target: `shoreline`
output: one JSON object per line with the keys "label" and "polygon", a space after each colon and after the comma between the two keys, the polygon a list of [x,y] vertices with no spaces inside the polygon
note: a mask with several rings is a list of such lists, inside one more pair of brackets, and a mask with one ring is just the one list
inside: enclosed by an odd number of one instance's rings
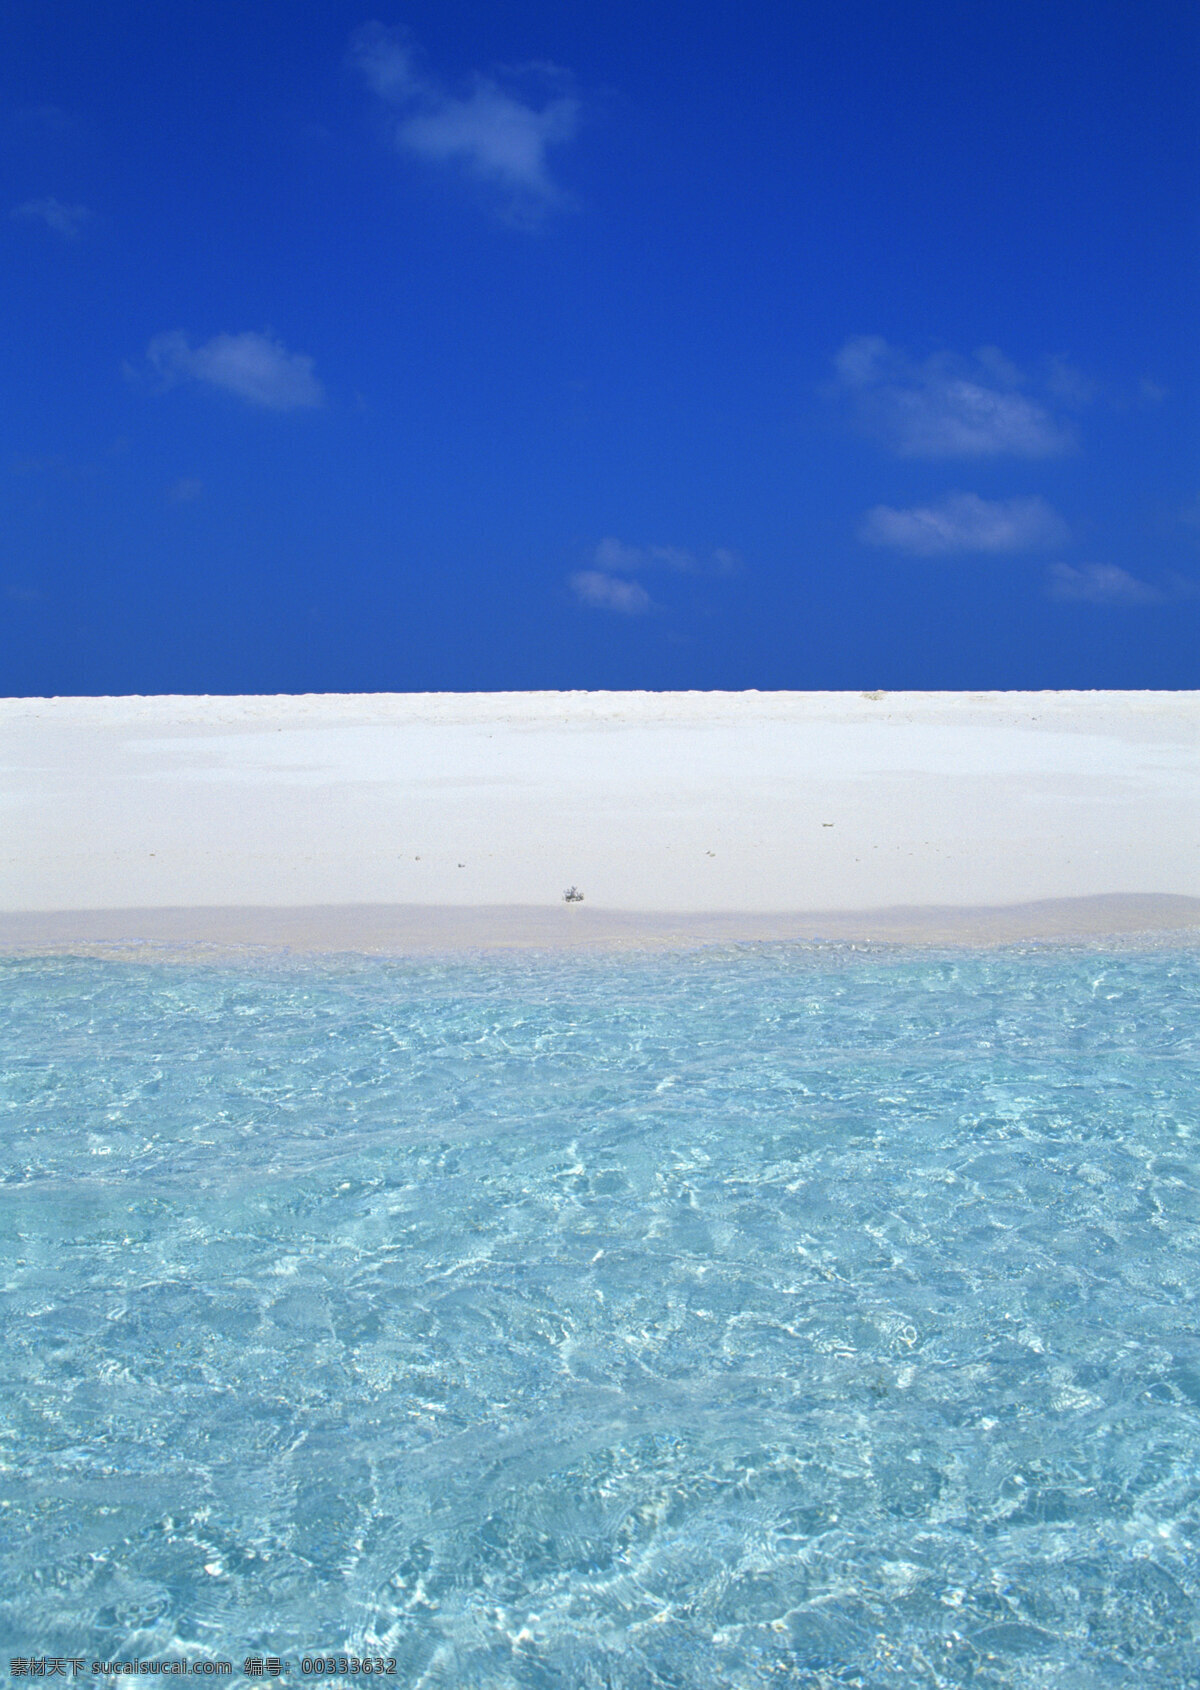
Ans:
{"label": "shoreline", "polygon": [[357,956],[386,958],[521,955],[583,956],[690,951],[751,944],[866,944],[911,949],[984,949],[1016,944],[1112,944],[1121,948],[1200,948],[1200,898],[1132,894],[1049,900],[997,907],[901,906],[865,911],[785,912],[644,912],[586,908],[409,906],[201,907],[0,913],[0,958],[55,957],[179,961]]}

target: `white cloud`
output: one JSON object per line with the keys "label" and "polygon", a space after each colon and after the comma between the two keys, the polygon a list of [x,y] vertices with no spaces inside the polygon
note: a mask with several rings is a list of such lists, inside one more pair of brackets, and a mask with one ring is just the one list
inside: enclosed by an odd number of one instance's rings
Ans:
{"label": "white cloud", "polygon": [[89,208],[80,204],[66,204],[53,197],[27,201],[13,209],[11,216],[18,219],[43,222],[51,230],[69,240],[78,239],[93,220],[94,214]]}
{"label": "white cloud", "polygon": [[968,552],[996,554],[1018,552],[1063,544],[1069,537],[1066,525],[1052,507],[1039,497],[1020,497],[990,502],[973,493],[949,493],[935,504],[904,509],[880,505],[868,511],[860,528],[860,538],[873,545],[886,546],[926,556]]}
{"label": "white cloud", "polygon": [[605,572],[633,573],[646,570],[667,569],[677,572],[710,575],[728,575],[737,569],[739,561],[735,553],[725,548],[716,548],[708,560],[679,547],[658,545],[638,546],[629,545],[613,537],[602,539],[595,549],[594,560],[598,568]]}
{"label": "white cloud", "polygon": [[570,586],[581,602],[590,607],[610,610],[629,615],[642,614],[651,608],[652,602],[647,592],[638,582],[626,580],[595,569],[575,572],[570,578]]}
{"label": "white cloud", "polygon": [[267,333],[218,334],[201,346],[192,347],[182,330],[155,335],[146,351],[149,365],[166,386],[189,378],[229,392],[253,405],[281,411],[319,406],[324,400],[324,390],[313,372],[313,359],[305,354],[291,353]]}
{"label": "white cloud", "polygon": [[602,540],[595,549],[595,561],[600,570],[611,571],[634,572],[647,569],[666,568],[681,572],[691,572],[697,568],[696,560],[692,554],[681,548],[665,546],[632,546],[610,537]]}
{"label": "white cloud", "polygon": [[350,58],[363,75],[372,91],[383,99],[398,102],[419,96],[425,86],[424,80],[414,68],[414,56],[403,31],[373,21],[362,25],[351,37]]}
{"label": "white cloud", "polygon": [[1059,454],[1072,444],[1071,432],[1056,420],[1043,405],[1020,391],[1022,375],[995,347],[981,348],[971,360],[941,354],[917,363],[876,335],[849,339],[834,359],[839,392],[852,404],[861,426],[899,456],[930,458],[1009,455],[1037,458]]}
{"label": "white cloud", "polygon": [[1170,595],[1114,565],[1092,564],[1077,568],[1060,562],[1050,569],[1048,590],[1051,597],[1060,600],[1106,605],[1142,605],[1163,603]]}
{"label": "white cloud", "polygon": [[548,150],[573,138],[579,124],[579,101],[563,89],[564,76],[552,66],[532,67],[549,90],[541,101],[532,101],[502,87],[494,78],[476,74],[467,93],[458,97],[416,68],[413,51],[403,33],[371,22],[356,32],[351,41],[351,57],[374,93],[391,106],[401,108],[392,132],[397,147],[434,162],[457,162],[471,174],[504,191],[511,210],[528,213],[560,203],[565,198],[548,173]]}
{"label": "white cloud", "polygon": [[413,116],[399,127],[398,139],[412,151],[436,160],[461,159],[474,173],[508,188],[525,192],[547,203],[560,197],[546,169],[546,148],[571,137],[576,127],[577,103],[569,98],[554,99],[539,111],[509,96],[492,83],[481,81],[468,99],[444,99],[435,110]]}

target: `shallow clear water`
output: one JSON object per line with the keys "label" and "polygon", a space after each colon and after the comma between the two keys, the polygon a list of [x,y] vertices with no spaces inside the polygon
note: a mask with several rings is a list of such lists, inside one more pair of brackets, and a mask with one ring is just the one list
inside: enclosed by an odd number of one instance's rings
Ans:
{"label": "shallow clear water", "polygon": [[1195,952],[1062,949],[940,954],[764,946],[654,959],[212,967],[39,960],[0,965],[3,1366],[0,1374],[0,1655],[229,1658],[336,1653],[394,1657],[403,1686],[880,1686],[1180,1687],[1200,1683],[1200,957]]}

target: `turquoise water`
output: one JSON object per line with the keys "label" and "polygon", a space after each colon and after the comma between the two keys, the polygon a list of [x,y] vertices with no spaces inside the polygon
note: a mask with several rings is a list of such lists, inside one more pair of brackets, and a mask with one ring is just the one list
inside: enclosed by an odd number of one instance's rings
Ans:
{"label": "turquoise water", "polygon": [[276,1655],[299,1681],[303,1659],[341,1653],[396,1661],[393,1683],[434,1687],[997,1686],[1170,1690],[1200,1682],[1200,955],[1182,950],[1015,949],[978,953],[767,947],[661,958],[195,967],[30,959],[0,965],[3,1362],[0,1385],[0,1675],[13,1655],[206,1660]]}

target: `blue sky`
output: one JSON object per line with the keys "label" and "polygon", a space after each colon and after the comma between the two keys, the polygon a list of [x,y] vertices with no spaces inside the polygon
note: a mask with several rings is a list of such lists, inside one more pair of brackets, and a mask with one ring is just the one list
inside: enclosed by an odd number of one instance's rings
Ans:
{"label": "blue sky", "polygon": [[816,1],[808,6],[426,3],[14,0],[6,13],[2,111],[4,291],[0,692],[10,694],[571,688],[1200,687],[1200,143],[1200,17],[1190,5]]}

